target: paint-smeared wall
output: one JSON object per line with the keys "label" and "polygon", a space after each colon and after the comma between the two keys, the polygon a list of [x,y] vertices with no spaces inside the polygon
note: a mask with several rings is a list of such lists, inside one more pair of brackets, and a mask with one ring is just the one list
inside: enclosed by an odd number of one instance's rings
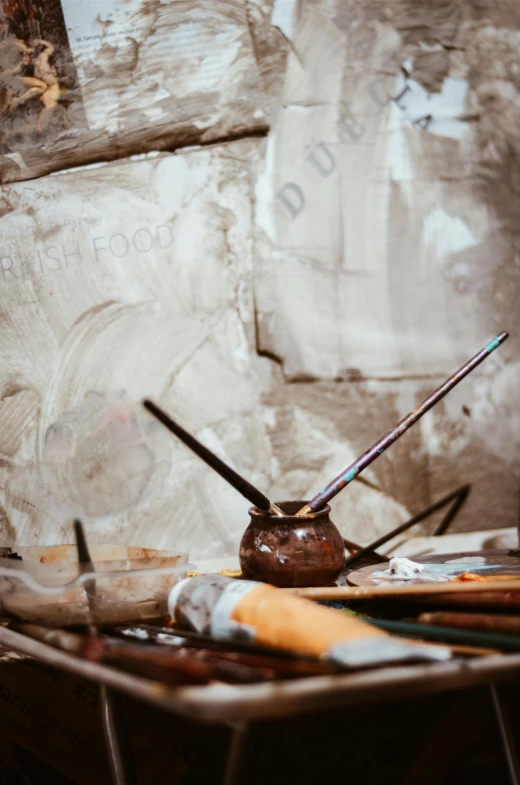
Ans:
{"label": "paint-smeared wall", "polygon": [[[19,0],[19,13],[3,18],[0,2],[0,84],[7,99],[0,104],[3,128],[0,137],[0,182],[11,182],[78,165],[128,156],[150,150],[172,150],[186,145],[203,144],[233,136],[259,135],[267,131],[263,96],[244,3],[239,0],[204,0],[194,3],[177,0],[167,3],[144,0],[45,0],[36,18],[26,19],[24,0]],[[49,81],[55,91],[43,91],[24,82],[26,73]],[[53,47],[52,74],[41,60],[41,38]],[[22,48],[13,47],[14,36],[32,49],[32,64],[24,65]],[[2,40],[2,22],[7,36]]]}
{"label": "paint-smeared wall", "polygon": [[[33,150],[30,166],[27,149],[13,153],[26,167],[24,178],[59,166],[61,173],[4,185],[1,190],[0,311],[2,385],[0,407],[1,542],[69,542],[71,517],[81,515],[93,540],[176,547],[202,558],[234,553],[247,519],[248,503],[140,411],[135,401],[148,394],[162,402],[183,424],[273,498],[305,498],[313,494],[502,328],[512,332],[509,341],[377,462],[333,502],[334,519],[347,537],[365,542],[467,481],[474,489],[456,524],[458,530],[516,525],[520,460],[518,384],[518,277],[516,215],[518,77],[515,71],[520,40],[520,15],[513,4],[399,1],[384,4],[313,0],[221,2],[215,18],[186,3],[160,4],[139,1],[139,13],[150,22],[145,45],[168,41],[194,17],[201,42],[217,25],[237,42],[236,57],[207,67],[221,68],[219,112],[213,112],[182,49],[176,50],[177,78],[168,82],[170,94],[192,95],[190,129],[179,136],[145,99],[156,52],[125,82],[129,42],[114,36],[110,46],[111,68],[89,78],[80,48],[74,55],[87,119],[86,139],[107,129],[119,139],[109,156],[120,160],[69,170],[80,150],[61,155],[55,140]],[[139,132],[141,156],[134,155],[135,137],[124,137],[132,110],[151,107]],[[103,3],[104,13],[80,24],[100,26],[100,36],[127,19]],[[158,153],[158,148],[198,145],[203,125],[211,138],[233,136],[212,147]],[[66,0],[64,17],[79,20],[98,3]],[[109,90],[112,109],[96,121],[96,96]],[[241,139],[265,128],[266,116],[272,126],[267,139]],[[160,111],[176,117],[176,107],[163,100]],[[237,104],[227,84],[242,96]]]}

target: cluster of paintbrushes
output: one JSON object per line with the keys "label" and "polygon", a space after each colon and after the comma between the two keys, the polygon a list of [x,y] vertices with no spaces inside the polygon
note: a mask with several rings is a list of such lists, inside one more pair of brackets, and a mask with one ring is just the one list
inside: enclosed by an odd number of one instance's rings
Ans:
{"label": "cluster of paintbrushes", "polygon": [[[384,436],[377,441],[362,455],[335,478],[309,502],[296,512],[295,517],[299,517],[311,515],[321,509],[345,487],[351,482],[452,389],[507,339],[508,333],[503,331],[451,376],[419,405],[415,408]],[[273,525],[277,525],[274,516],[287,516],[278,506],[180,426],[156,404],[146,399],[143,403],[145,408],[248,500],[259,509],[273,514]],[[449,497],[395,530],[355,553],[349,560],[350,565],[406,529],[418,522],[452,499]],[[468,489],[462,489],[462,493],[457,491],[453,496],[460,496],[458,507],[463,501]]]}
{"label": "cluster of paintbrushes", "polygon": [[[520,617],[462,613],[442,610],[421,613],[416,620],[397,621],[371,617],[365,614],[360,618],[329,615],[324,623],[320,614],[332,612],[314,605],[296,598],[264,584],[242,584],[229,619],[229,637],[223,636],[221,614],[206,625],[199,621],[200,609],[220,592],[235,591],[223,578],[207,576],[208,584],[184,586],[185,598],[170,608],[171,617],[178,622],[173,629],[170,621],[162,620],[156,625],[142,624],[104,629],[95,625],[96,587],[94,580],[84,582],[92,623],[87,636],[64,630],[53,630],[32,624],[14,624],[20,632],[89,660],[109,664],[130,672],[170,684],[203,684],[214,680],[242,683],[335,673],[357,662],[359,666],[382,664],[378,658],[379,644],[369,651],[369,662],[359,662],[355,640],[383,636],[388,656],[397,661],[409,658],[443,659],[441,648],[423,646],[421,655],[419,642],[431,641],[449,645],[452,652],[470,656],[498,651],[520,650]],[[144,407],[255,506],[272,515],[272,525],[283,519],[310,518],[357,476],[507,338],[504,331],[448,379],[424,401],[291,517],[188,433],[151,401],[144,401]],[[331,602],[343,609],[352,605],[358,610],[360,602],[389,599],[419,603],[436,595],[440,601],[447,596],[447,585],[423,584],[411,586],[328,587],[289,590],[307,599]],[[507,610],[520,605],[520,580],[484,583],[449,585],[449,595],[463,605],[466,597],[500,597]],[[466,486],[363,549],[357,545],[345,565],[350,566],[368,554],[379,560],[375,549],[451,501],[452,506],[441,527],[446,527],[470,490]],[[75,527],[79,564],[83,572],[94,572],[81,523],[77,520]],[[237,641],[234,631],[240,622],[257,632],[253,643]],[[255,592],[277,592],[275,596],[255,602],[244,599],[252,586]],[[192,609],[191,627],[185,623],[189,617],[190,594],[194,590],[198,598]],[[269,619],[261,618],[260,607],[269,607]],[[212,627],[216,622],[218,635]]]}
{"label": "cluster of paintbrushes", "polygon": [[[87,597],[90,621],[86,635],[27,623],[14,622],[11,627],[16,631],[86,660],[113,666],[125,671],[172,686],[182,684],[204,684],[214,681],[243,683],[331,674],[354,667],[371,667],[389,662],[443,660],[451,656],[448,649],[401,641],[382,630],[375,630],[363,621],[341,615],[301,598],[288,595],[271,586],[217,576],[184,579],[172,587],[168,599],[168,610],[176,628],[140,624],[105,629],[96,623],[98,592],[95,580],[91,577],[95,572],[81,522],[75,521],[75,532],[80,572],[84,574],[84,589]],[[248,631],[247,642],[237,641],[237,631],[241,628]]]}
{"label": "cluster of paintbrushes", "polygon": [[85,574],[84,589],[87,597],[90,620],[87,630],[73,631],[24,622],[11,622],[10,627],[18,632],[88,661],[109,665],[145,678],[157,681],[173,686],[183,684],[204,684],[214,681],[233,683],[252,683],[270,680],[329,674],[339,671],[336,665],[308,656],[238,641],[216,640],[214,636],[171,626],[171,619],[164,618],[154,625],[141,623],[112,627],[96,623],[98,594],[97,583],[86,576],[95,572],[81,521],[75,520],[74,527],[80,572]]}
{"label": "cluster of paintbrushes", "polygon": [[153,625],[131,625],[112,628],[103,628],[87,634],[26,623],[12,623],[11,628],[30,637],[91,662],[108,665],[141,677],[173,686],[185,684],[205,684],[215,681],[239,684],[331,674],[338,672],[338,668],[331,664],[319,660],[251,646],[243,646],[239,643],[228,644],[216,641],[212,637],[173,629],[169,626]]}

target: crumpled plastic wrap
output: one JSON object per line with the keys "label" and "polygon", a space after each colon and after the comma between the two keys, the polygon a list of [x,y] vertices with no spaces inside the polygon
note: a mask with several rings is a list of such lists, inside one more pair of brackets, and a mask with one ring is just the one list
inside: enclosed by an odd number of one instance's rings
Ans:
{"label": "crumpled plastic wrap", "polygon": [[[166,551],[118,546],[99,545],[89,548],[96,571],[81,573],[74,546],[36,547],[17,547],[16,552],[20,558],[15,558],[12,554],[0,559],[0,616],[53,626],[95,623],[100,624],[122,623],[156,618],[167,614],[167,602],[168,594],[177,581],[185,577],[190,567],[186,555]],[[92,598],[90,606],[87,591]]]}

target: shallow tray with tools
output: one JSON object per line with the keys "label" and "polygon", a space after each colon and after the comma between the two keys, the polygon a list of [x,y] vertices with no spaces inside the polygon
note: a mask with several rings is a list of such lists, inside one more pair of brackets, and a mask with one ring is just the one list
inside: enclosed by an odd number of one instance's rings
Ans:
{"label": "shallow tray with tools", "polygon": [[455,658],[443,663],[396,666],[336,675],[300,678],[284,681],[247,685],[236,685],[217,683],[201,686],[168,687],[161,683],[126,673],[107,665],[89,662],[0,625],[0,645],[34,659],[43,664],[64,670],[180,715],[197,720],[216,723],[241,721],[245,722],[292,715],[302,712],[354,705],[387,699],[438,692],[503,681],[520,679],[520,654],[491,655],[470,659]]}

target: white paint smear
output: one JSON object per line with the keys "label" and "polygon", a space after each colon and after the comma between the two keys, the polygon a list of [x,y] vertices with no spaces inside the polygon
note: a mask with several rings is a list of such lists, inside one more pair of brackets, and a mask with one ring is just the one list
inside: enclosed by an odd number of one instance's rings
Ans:
{"label": "white paint smear", "polygon": [[391,179],[395,182],[402,183],[411,182],[414,178],[414,171],[410,155],[407,141],[403,129],[402,121],[399,108],[393,103],[390,109],[387,154],[387,164],[390,174]]}
{"label": "white paint smear", "polygon": [[[430,93],[418,82],[403,75],[399,78],[398,92],[395,94],[400,95],[406,89],[402,97],[395,102],[401,111],[403,120],[412,124],[417,124],[422,120],[430,133],[450,138],[461,139],[467,128],[467,123],[458,119],[463,114],[468,86],[466,81],[449,77],[444,80],[441,91],[437,93]],[[429,116],[432,118],[427,125],[424,119]]]}
{"label": "white paint smear", "polygon": [[273,10],[271,20],[271,24],[279,29],[288,40],[293,40],[295,11],[297,0],[276,0]]}
{"label": "white paint smear", "polygon": [[426,247],[433,251],[438,260],[442,260],[449,254],[457,253],[469,248],[477,246],[479,242],[465,221],[457,216],[452,216],[445,212],[441,205],[437,203],[425,218],[423,224],[423,241]]}
{"label": "white paint smear", "polygon": [[257,224],[274,243],[276,240],[276,226],[273,202],[274,194],[273,194],[275,179],[275,161],[276,145],[275,136],[270,134],[266,140],[264,169],[257,177],[255,185],[255,215]]}

